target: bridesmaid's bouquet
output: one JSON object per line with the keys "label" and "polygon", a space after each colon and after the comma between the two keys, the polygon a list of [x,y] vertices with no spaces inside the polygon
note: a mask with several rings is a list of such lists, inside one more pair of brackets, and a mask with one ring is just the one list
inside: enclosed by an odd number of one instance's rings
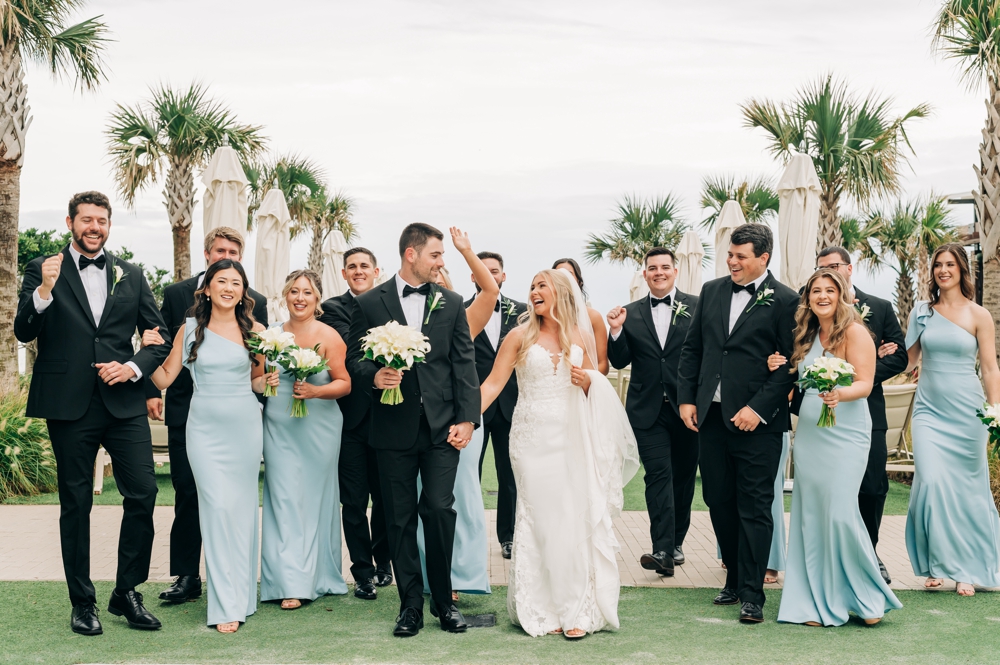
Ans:
{"label": "bridesmaid's bouquet", "polygon": [[[852,386],[855,368],[843,359],[832,357],[820,356],[810,365],[806,367],[804,375],[795,383],[804,389],[815,389],[821,393],[826,393],[840,386]],[[836,417],[835,410],[830,408],[824,402],[822,406],[817,427],[831,427],[836,425]]]}
{"label": "bridesmaid's bouquet", "polygon": [[[273,367],[279,364],[280,359],[285,356],[290,349],[297,348],[294,343],[294,333],[282,331],[279,327],[273,327],[258,333],[253,333],[247,342],[247,346],[252,352],[265,356],[266,365]],[[263,397],[272,397],[276,395],[275,387],[265,384]]]}
{"label": "bridesmaid's bouquet", "polygon": [[[288,348],[286,352],[276,362],[287,372],[291,374],[299,381],[304,381],[310,376],[329,370],[327,359],[318,353],[319,345],[317,344],[313,349],[301,348],[296,346]],[[304,399],[293,398],[291,406],[291,417],[300,418],[309,414]]]}
{"label": "bridesmaid's bouquet", "polygon": [[[418,331],[406,325],[402,325],[395,321],[391,321],[384,325],[370,329],[367,335],[361,339],[365,359],[374,361],[383,365],[400,371],[412,368],[415,363],[424,362],[430,350],[429,340]],[[398,386],[391,389],[384,389],[380,400],[381,404],[396,405],[403,401],[402,392]]]}
{"label": "bridesmaid's bouquet", "polygon": [[1000,403],[992,405],[985,403],[982,408],[977,410],[977,415],[987,428],[989,440],[989,444],[993,446],[990,454],[994,456],[1000,456]]}

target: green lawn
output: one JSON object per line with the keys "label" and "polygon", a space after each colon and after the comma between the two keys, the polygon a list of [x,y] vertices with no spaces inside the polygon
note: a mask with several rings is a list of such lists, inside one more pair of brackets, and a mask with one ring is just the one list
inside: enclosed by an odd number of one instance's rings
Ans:
{"label": "green lawn", "polygon": [[[417,637],[404,640],[390,636],[398,600],[391,590],[373,603],[347,596],[325,597],[294,612],[282,611],[273,604],[264,604],[236,635],[221,635],[205,626],[205,601],[166,607],[154,600],[148,604],[165,626],[153,633],[128,629],[123,620],[102,612],[105,635],[97,637],[75,636],[68,628],[69,610],[64,584],[53,582],[0,582],[4,603],[0,605],[0,663],[361,663],[699,663],[753,665],[779,663],[853,664],[914,663],[941,665],[995,662],[1000,645],[1000,595],[985,593],[964,600],[953,593],[899,592],[904,609],[890,613],[882,624],[871,628],[854,621],[840,628],[813,628],[775,623],[781,592],[769,590],[763,625],[745,626],[736,622],[737,608],[712,606],[712,589],[678,589],[622,588],[619,610],[621,630],[592,635],[574,643],[557,636],[530,638],[508,621],[504,587],[495,587],[492,596],[463,596],[461,606],[465,614],[496,614],[497,627],[471,629],[464,635],[445,634],[432,622]],[[97,583],[98,596],[104,604],[113,584]],[[149,601],[164,585],[147,584],[141,589]]]}

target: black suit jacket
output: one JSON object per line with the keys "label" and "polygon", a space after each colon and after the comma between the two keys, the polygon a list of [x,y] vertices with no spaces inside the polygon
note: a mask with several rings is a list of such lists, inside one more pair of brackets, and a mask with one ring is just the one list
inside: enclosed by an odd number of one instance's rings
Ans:
{"label": "black suit jacket", "polygon": [[413,446],[416,440],[422,411],[427,419],[434,443],[446,441],[451,425],[466,422],[479,423],[481,398],[475,364],[475,354],[462,299],[459,294],[432,284],[425,311],[425,317],[436,293],[442,293],[442,306],[429,314],[429,321],[422,326],[422,332],[429,340],[431,348],[425,362],[415,364],[413,369],[404,372],[401,387],[404,401],[397,405],[385,405],[380,402],[381,390],[373,388],[374,377],[381,366],[373,361],[364,359],[360,339],[372,328],[394,321],[407,325],[397,291],[397,276],[354,299],[348,345],[348,367],[353,382],[372,389],[372,426],[370,442],[375,449],[404,450]]}
{"label": "black suit jacket", "polygon": [[[199,279],[203,273],[199,274],[165,288],[160,312],[170,336],[174,337],[188,316],[189,311],[194,305],[194,299]],[[169,427],[184,427],[187,421],[193,390],[193,383],[188,369],[184,367],[166,392],[164,416],[164,424]],[[263,295],[249,288],[249,295],[254,301],[253,318],[266,327],[268,323],[267,318],[267,300]],[[146,398],[159,397],[161,393],[150,380],[146,380]]]}
{"label": "black suit jacket", "polygon": [[[322,303],[323,313],[320,317],[320,321],[335,329],[345,342],[349,344],[354,295],[349,291],[343,294],[329,298]],[[366,385],[360,385],[352,380],[352,388],[349,394],[337,400],[344,416],[344,429],[348,430],[357,427],[367,415],[370,409],[372,392],[370,384]]]}
{"label": "black suit jacket", "polygon": [[[107,409],[115,418],[128,418],[146,414],[143,380],[125,382],[109,386],[99,379],[95,363],[133,361],[145,378],[152,374],[169,354],[171,337],[165,328],[153,296],[141,269],[106,252],[108,262],[105,269],[108,295],[99,325],[96,325],[79,272],[72,264],[73,259],[67,246],[63,251],[64,259],[60,275],[52,291],[53,302],[41,314],[34,308],[33,293],[41,283],[41,265],[47,257],[36,258],[27,265],[22,284],[14,327],[15,337],[23,343],[38,339],[38,354],[33,369],[26,412],[27,416],[58,420],[76,420],[85,414],[96,386]],[[166,344],[134,350],[133,335],[158,326]],[[115,267],[120,268],[123,276],[114,284]]]}
{"label": "black suit jacket", "polygon": [[733,280],[727,276],[710,281],[704,285],[681,354],[678,372],[678,403],[683,404],[697,404],[698,426],[703,425],[717,387],[721,384],[721,408],[725,424],[732,432],[740,432],[730,420],[743,406],[748,406],[765,421],[759,424],[755,432],[784,432],[788,426],[788,395],[793,386],[796,374],[788,372],[787,364],[771,373],[767,366],[767,357],[776,351],[790,359],[793,342],[794,316],[799,300],[797,293],[781,283],[768,271],[757,294],[768,288],[773,290],[769,304],[755,303],[755,299],[741,312],[732,330],[728,333]]}
{"label": "black suit jacket", "polygon": [[[478,335],[474,341],[476,368],[480,383],[484,382],[492,371],[499,348],[508,333],[518,325],[518,318],[527,308],[526,304],[504,297],[501,293],[500,300],[501,329],[498,346],[494,349],[485,330]],[[492,420],[498,409],[507,422],[511,422],[518,395],[516,373],[512,372],[510,378],[498,397],[487,409],[483,414],[483,422],[488,423]],[[475,300],[470,299],[465,302],[465,306],[469,307]]]}
{"label": "black suit jacket", "polygon": [[[653,320],[648,296],[625,306],[626,318],[622,331],[617,340],[613,340],[609,332],[608,351],[609,362],[619,370],[632,363],[632,370],[626,403],[626,411],[633,429],[647,429],[653,426],[658,416],[665,394],[675,413],[679,413],[677,382],[677,370],[684,341],[692,322],[698,301],[697,297],[685,294],[678,289],[665,344],[661,349]],[[684,306],[683,311],[676,308],[678,303]]]}

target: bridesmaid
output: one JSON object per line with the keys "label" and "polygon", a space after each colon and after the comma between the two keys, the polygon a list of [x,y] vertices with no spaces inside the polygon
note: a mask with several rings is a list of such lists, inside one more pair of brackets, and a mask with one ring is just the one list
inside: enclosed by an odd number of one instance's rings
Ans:
{"label": "bridesmaid", "polygon": [[[342,574],[340,500],[338,467],[343,418],[336,399],[350,393],[350,379],[345,366],[346,346],[336,330],[320,322],[317,317],[322,313],[321,280],[312,270],[296,270],[289,275],[282,291],[290,316],[289,322],[275,325],[295,335],[295,344],[301,348],[319,347],[319,353],[328,360],[329,371],[310,376],[306,381],[295,381],[292,374],[282,374],[276,397],[268,398],[264,413],[264,482],[261,590],[261,601],[281,600],[281,609],[291,610],[301,607],[302,600],[313,600],[322,595],[348,593]],[[307,400],[308,416],[292,419],[290,412],[293,397]]]}
{"label": "bridesmaid", "polygon": [[188,454],[198,492],[206,564],[208,597],[207,622],[222,633],[233,633],[256,610],[258,543],[258,481],[263,442],[260,407],[252,392],[263,392],[265,382],[277,386],[277,373],[265,374],[263,358],[247,351],[246,342],[252,331],[263,331],[263,326],[252,319],[254,303],[247,293],[247,278],[240,263],[226,259],[210,264],[205,274],[202,288],[196,292],[193,313],[179,329],[175,339],[183,339],[183,344],[175,344],[165,363],[150,376],[157,389],[166,389],[176,378],[182,366],[189,368],[194,387],[186,430]]}
{"label": "bridesmaid", "polygon": [[[873,386],[876,352],[874,341],[851,302],[846,281],[836,270],[820,269],[807,281],[797,313],[791,372],[800,371],[824,355],[844,359],[855,367],[854,384],[821,394],[806,390],[800,408],[794,453],[795,475],[784,586],[777,621],[829,627],[845,624],[852,612],[870,625],[878,623],[887,611],[903,607],[881,577],[878,562],[856,498],[867,467],[871,437],[871,419],[866,399]],[[836,424],[831,427],[817,427],[822,405],[836,409]]]}
{"label": "bridesmaid", "polygon": [[[770,551],[764,580],[765,584],[778,583],[778,571],[784,571],[786,564],[786,529],[784,517],[784,491],[785,469],[790,447],[790,436],[787,431],[783,436],[782,449],[775,481],[772,509],[772,518],[774,526]],[[769,367],[774,368],[769,357]]]}
{"label": "bridesmaid", "polygon": [[[1000,519],[991,495],[987,455],[988,432],[975,415],[984,402],[983,383],[990,403],[1000,402],[1000,378],[995,355],[994,326],[990,312],[973,302],[974,292],[966,251],[961,245],[949,244],[936,249],[931,261],[930,302],[919,302],[911,314],[906,337],[910,372],[923,357],[912,417],[912,430],[915,470],[906,526],[906,545],[915,575],[926,576],[925,588],[941,588],[944,578],[955,580],[959,596],[973,596],[975,586],[1000,587]],[[977,352],[982,373],[982,385],[976,371]]]}

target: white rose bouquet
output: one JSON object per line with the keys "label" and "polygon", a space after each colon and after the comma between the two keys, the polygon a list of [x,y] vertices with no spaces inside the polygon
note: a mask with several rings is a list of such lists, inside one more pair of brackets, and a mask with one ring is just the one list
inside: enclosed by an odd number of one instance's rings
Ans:
{"label": "white rose bouquet", "polygon": [[[416,363],[423,362],[430,351],[429,341],[423,334],[411,327],[391,321],[385,325],[370,329],[367,335],[361,339],[365,359],[374,361],[383,365],[400,371],[410,369]],[[382,404],[395,405],[404,401],[400,387],[384,389],[380,400]]]}
{"label": "white rose bouquet", "polygon": [[989,454],[996,456],[1000,456],[1000,403],[991,405],[987,403],[982,408],[977,410],[977,415],[987,428],[988,432],[988,441],[993,447]]}
{"label": "white rose bouquet", "polygon": [[[807,367],[803,376],[795,383],[804,389],[815,389],[821,393],[826,393],[840,386],[852,386],[855,369],[851,364],[840,358],[820,356],[812,364]],[[830,408],[824,403],[822,407],[817,427],[831,427],[836,425],[836,417],[835,410]]]}
{"label": "white rose bouquet", "polygon": [[[276,362],[287,372],[291,374],[299,381],[305,381],[308,377],[329,370],[327,359],[320,355],[318,351],[318,344],[312,349],[304,349],[296,346],[288,348],[286,352]],[[297,398],[293,398],[291,408],[291,417],[301,418],[309,414],[304,400]]]}
{"label": "white rose bouquet", "polygon": [[[283,331],[277,327],[273,327],[258,333],[253,333],[247,344],[250,350],[265,357],[266,365],[273,367],[280,364],[280,360],[290,349],[295,348],[293,333]],[[272,397],[277,394],[274,387],[265,384],[263,396]]]}

